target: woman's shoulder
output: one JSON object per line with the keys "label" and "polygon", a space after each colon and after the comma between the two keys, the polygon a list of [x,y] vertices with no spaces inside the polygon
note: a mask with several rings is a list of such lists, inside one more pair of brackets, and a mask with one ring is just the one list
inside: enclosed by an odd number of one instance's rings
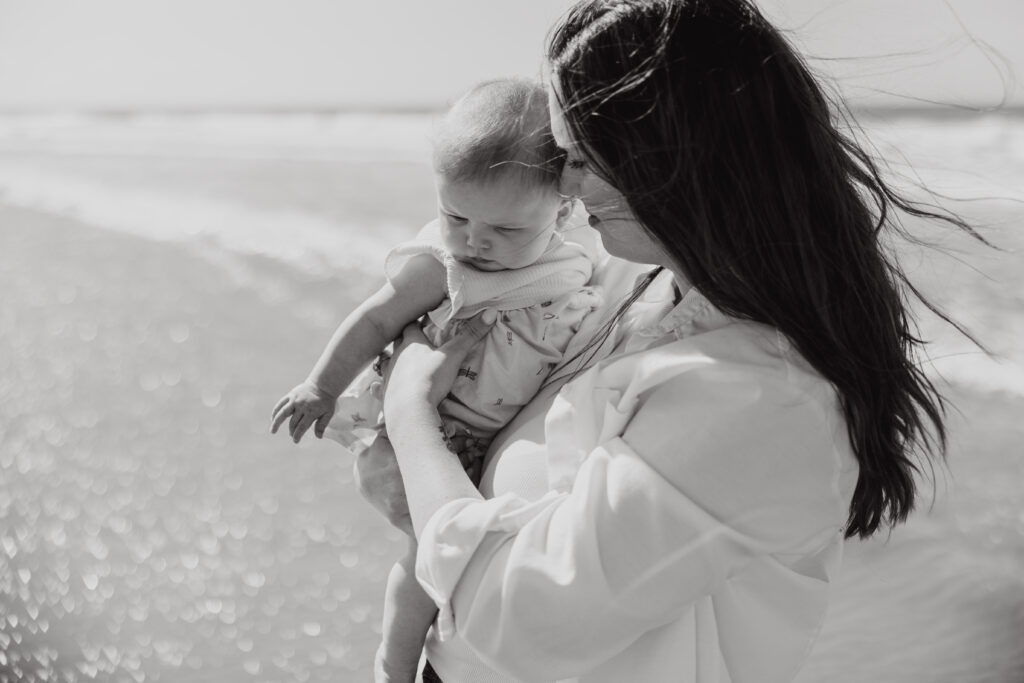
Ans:
{"label": "woman's shoulder", "polygon": [[699,509],[751,538],[771,538],[770,547],[795,552],[814,545],[822,534],[834,534],[845,521],[856,470],[843,420],[826,385],[794,375],[783,340],[775,340],[771,329],[739,322],[706,333],[606,360],[562,389],[545,422],[551,486],[570,486],[576,472],[589,453],[602,449],[615,456],[617,477],[640,480],[656,473],[657,480],[666,483],[664,505],[697,505]]}
{"label": "woman's shoulder", "polygon": [[681,489],[691,490],[695,480],[707,489],[703,502],[725,513],[757,506],[771,521],[777,513],[789,522],[790,530],[765,520],[764,525],[786,533],[802,526],[792,518],[810,511],[828,518],[836,529],[844,523],[857,468],[835,393],[825,380],[800,368],[802,361],[772,329],[740,323],[719,329],[702,339],[685,340],[647,351],[636,376],[643,379],[620,398],[628,403],[618,407],[629,414],[620,436],[645,463]]}
{"label": "woman's shoulder", "polygon": [[694,399],[708,406],[712,395],[724,394],[725,400],[715,407],[718,412],[726,413],[781,404],[792,406],[813,403],[820,409],[834,410],[836,395],[830,384],[807,364],[784,337],[771,328],[753,323],[738,322],[708,332],[672,342],[637,353],[633,369],[625,393],[640,397],[649,396],[656,390],[669,395],[696,393]]}
{"label": "woman's shoulder", "polygon": [[[681,465],[675,455],[681,451],[690,453],[689,467],[703,453],[719,466],[729,462],[743,470],[742,462],[762,462],[765,455],[778,468],[789,464],[804,469],[806,477],[816,473],[829,480],[853,464],[844,421],[833,387],[810,367],[784,337],[768,326],[735,320],[709,331],[603,362],[581,384],[578,378],[570,392],[575,401],[607,401],[622,418],[624,439],[636,441],[637,450],[651,458]],[[613,413],[596,405],[595,412]],[[685,476],[686,466],[678,474]]]}
{"label": "woman's shoulder", "polygon": [[697,382],[713,382],[738,388],[747,387],[761,397],[803,395],[832,406],[836,395],[829,384],[802,356],[786,337],[770,326],[723,317],[723,323],[684,337],[609,359],[599,371],[607,380],[625,382],[624,390],[636,396],[662,384],[685,384]]}

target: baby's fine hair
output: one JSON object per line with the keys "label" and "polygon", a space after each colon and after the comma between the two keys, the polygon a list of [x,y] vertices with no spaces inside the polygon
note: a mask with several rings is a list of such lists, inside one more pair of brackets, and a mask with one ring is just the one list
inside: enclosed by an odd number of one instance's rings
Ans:
{"label": "baby's fine hair", "polygon": [[451,182],[518,182],[528,189],[557,189],[564,162],[564,152],[558,148],[551,133],[546,90],[540,83],[526,79],[509,78],[486,81],[476,85],[454,104],[438,126],[434,137],[433,160],[434,170]]}

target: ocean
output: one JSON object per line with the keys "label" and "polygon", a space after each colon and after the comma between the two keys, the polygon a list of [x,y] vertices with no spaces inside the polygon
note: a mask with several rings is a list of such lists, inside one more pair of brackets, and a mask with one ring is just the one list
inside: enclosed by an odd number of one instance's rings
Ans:
{"label": "ocean", "polygon": [[[0,118],[0,681],[366,681],[379,635],[383,581],[403,541],[359,496],[352,485],[350,457],[338,447],[308,438],[299,446],[268,432],[270,410],[282,393],[303,379],[339,320],[381,282],[381,259],[388,246],[413,234],[435,211],[429,156],[431,114],[198,115],[134,116],[12,116]],[[1014,113],[944,116],[888,113],[862,116],[865,133],[913,198],[936,201],[914,185],[921,180],[1000,249],[989,248],[950,230],[909,220],[907,227],[939,248],[894,244],[919,287],[975,335],[988,354],[923,310],[921,334],[933,342],[924,364],[951,402],[949,460],[920,481],[924,499],[907,524],[865,542],[850,541],[822,635],[798,679],[799,683],[1023,683],[1024,679],[1024,261],[1024,118]]]}

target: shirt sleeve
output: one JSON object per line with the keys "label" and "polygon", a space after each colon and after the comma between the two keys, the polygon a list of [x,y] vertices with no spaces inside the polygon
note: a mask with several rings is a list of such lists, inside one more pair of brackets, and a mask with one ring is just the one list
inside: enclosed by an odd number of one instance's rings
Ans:
{"label": "shirt sleeve", "polygon": [[838,461],[823,406],[777,379],[710,368],[676,376],[641,396],[624,432],[601,443],[586,456],[569,492],[552,492],[532,503],[510,494],[486,501],[456,500],[435,512],[421,535],[416,576],[440,609],[438,627],[442,638],[454,628],[485,664],[504,674],[528,680],[549,680],[580,675],[626,648],[644,632],[670,622],[759,557],[770,554],[808,552],[833,538],[845,518],[836,488]]}

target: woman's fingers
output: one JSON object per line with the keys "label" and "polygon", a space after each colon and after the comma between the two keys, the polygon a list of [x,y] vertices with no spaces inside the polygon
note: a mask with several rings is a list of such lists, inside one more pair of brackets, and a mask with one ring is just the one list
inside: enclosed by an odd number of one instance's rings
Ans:
{"label": "woman's fingers", "polygon": [[400,336],[396,341],[396,349],[405,347],[412,343],[429,343],[418,322],[412,322],[404,328]]}
{"label": "woman's fingers", "polygon": [[[435,406],[449,393],[456,380],[460,366],[469,352],[491,329],[498,317],[494,311],[486,311],[462,323],[459,328],[447,342],[435,349],[417,324],[405,327],[401,341],[397,342],[394,353],[387,372],[384,396],[385,413],[398,406],[393,401],[413,400],[417,397],[422,397]],[[398,391],[392,392],[391,387],[401,387]]]}

